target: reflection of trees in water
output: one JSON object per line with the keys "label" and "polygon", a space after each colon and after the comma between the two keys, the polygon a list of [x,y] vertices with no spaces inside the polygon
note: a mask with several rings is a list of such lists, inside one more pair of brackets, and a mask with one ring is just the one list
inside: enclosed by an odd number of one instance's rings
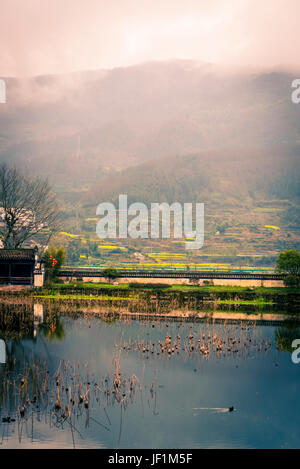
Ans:
{"label": "reflection of trees in water", "polygon": [[60,317],[56,312],[50,311],[45,315],[45,318],[43,322],[39,325],[39,329],[45,338],[52,340],[56,339],[60,341],[65,337],[65,331]]}
{"label": "reflection of trees in water", "polygon": [[[94,425],[103,431],[117,434],[120,443],[125,412],[129,405],[135,404],[145,391],[149,405],[153,403],[153,412],[156,416],[157,389],[156,378],[146,391],[143,383],[134,375],[126,377],[121,373],[118,359],[114,359],[112,372],[106,376],[98,377],[89,373],[89,364],[72,366],[69,362],[61,362],[55,373],[51,372],[51,359],[47,347],[47,340],[63,340],[65,333],[59,310],[56,306],[44,310],[43,305],[31,303],[25,305],[8,303],[1,305],[0,314],[1,336],[5,339],[7,355],[5,364],[0,367],[0,423],[2,440],[12,434],[17,434],[19,440],[33,436],[34,424],[40,422],[48,424],[50,428],[67,430],[71,432],[74,448],[78,439],[82,439],[82,426]],[[37,333],[46,350],[49,359],[43,361],[36,356],[36,351],[28,352],[21,339],[36,341]],[[117,405],[120,407],[120,419],[117,429],[114,429],[109,414],[109,409]],[[105,315],[105,322],[112,323],[116,320],[114,315]]]}
{"label": "reflection of trees in water", "polygon": [[43,305],[31,303],[23,305],[9,302],[1,304],[0,311],[0,337],[5,341],[6,355],[6,361],[0,370],[0,385],[3,392],[3,383],[15,376],[16,370],[29,368],[32,361],[36,360],[34,351],[29,357],[22,341],[25,339],[35,342],[37,338],[37,331],[41,329],[40,337],[44,345],[47,355],[49,356],[47,344],[43,339],[44,336],[51,340],[56,339],[61,340],[65,336],[62,322],[57,313],[52,311],[44,315]]}
{"label": "reflection of trees in water", "polygon": [[[128,329],[128,316],[120,320],[118,314],[101,314],[91,311],[84,313],[78,310],[61,312],[61,306],[38,308],[32,304],[25,307],[18,305],[14,308],[10,305],[0,312],[0,322],[4,327],[9,346],[6,365],[0,367],[0,432],[14,432],[21,439],[30,436],[37,422],[47,423],[50,428],[68,430],[72,436],[74,447],[84,435],[83,427],[93,425],[102,431],[117,434],[120,441],[127,408],[145,396],[154,415],[156,415],[157,389],[156,379],[146,387],[135,375],[125,377],[119,367],[119,362],[116,358],[111,373],[106,376],[96,376],[90,373],[88,364],[72,365],[68,362],[61,362],[58,368],[53,373],[50,355],[45,362],[25,350],[21,338],[35,340],[34,335],[35,328],[46,349],[48,340],[63,340],[65,333],[61,317],[80,318],[89,321],[95,316],[107,323],[120,322],[120,328]],[[118,344],[120,352],[125,353],[139,352],[144,358],[173,357],[180,353],[186,358],[197,355],[207,359],[215,357],[252,357],[256,354],[268,353],[272,346],[273,339],[262,337],[254,322],[216,323],[208,320],[203,322],[175,320],[173,326],[171,318],[157,319],[152,317],[151,327],[161,335],[161,340],[150,340],[149,332],[143,337],[123,340]],[[276,330],[276,345],[279,350],[286,350],[286,344],[291,344],[292,340],[299,337],[299,328],[293,329],[288,325]],[[118,406],[120,419],[117,430],[112,422],[111,408]],[[149,318],[145,317],[140,322],[149,325]]]}
{"label": "reflection of trees in water", "polygon": [[276,329],[275,334],[275,341],[277,349],[285,352],[292,353],[294,350],[292,346],[292,342],[296,339],[300,339],[300,330],[299,323],[291,322],[286,322],[284,326]]}
{"label": "reflection of trees in water", "polygon": [[20,339],[36,339],[38,328],[43,332],[43,336],[52,339],[62,340],[65,335],[64,327],[60,318],[60,314],[58,308],[51,308],[48,310],[44,311],[44,306],[39,303],[35,303],[31,302],[26,304],[21,304],[8,302],[0,304],[0,337],[6,341]]}

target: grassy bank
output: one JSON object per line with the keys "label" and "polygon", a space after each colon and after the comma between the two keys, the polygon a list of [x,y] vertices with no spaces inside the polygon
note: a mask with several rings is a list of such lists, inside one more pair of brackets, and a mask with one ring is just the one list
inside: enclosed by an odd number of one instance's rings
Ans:
{"label": "grassy bank", "polygon": [[203,286],[193,285],[180,285],[176,284],[172,285],[156,284],[152,284],[122,283],[118,284],[106,283],[80,282],[71,282],[67,284],[55,283],[47,287],[46,286],[41,290],[54,290],[60,292],[76,289],[85,291],[96,290],[111,290],[122,291],[126,290],[135,291],[141,291],[145,290],[150,291],[177,292],[188,292],[211,293],[225,293],[236,294],[250,293],[262,295],[280,295],[293,294],[300,295],[300,288],[264,287],[253,287],[231,286],[219,286],[207,285]]}

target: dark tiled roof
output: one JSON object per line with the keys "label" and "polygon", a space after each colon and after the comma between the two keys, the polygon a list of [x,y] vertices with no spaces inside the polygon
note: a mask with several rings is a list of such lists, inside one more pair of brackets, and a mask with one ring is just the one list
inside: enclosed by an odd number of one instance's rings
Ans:
{"label": "dark tiled roof", "polygon": [[34,261],[35,257],[35,250],[33,249],[0,249],[0,261],[3,260],[21,260]]}

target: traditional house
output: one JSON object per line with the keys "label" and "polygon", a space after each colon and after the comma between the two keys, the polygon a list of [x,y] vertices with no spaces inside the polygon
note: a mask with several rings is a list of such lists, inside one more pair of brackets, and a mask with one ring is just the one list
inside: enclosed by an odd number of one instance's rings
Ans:
{"label": "traditional house", "polygon": [[13,285],[26,285],[43,286],[43,271],[42,266],[38,262],[38,258],[36,249],[0,249],[0,284]]}

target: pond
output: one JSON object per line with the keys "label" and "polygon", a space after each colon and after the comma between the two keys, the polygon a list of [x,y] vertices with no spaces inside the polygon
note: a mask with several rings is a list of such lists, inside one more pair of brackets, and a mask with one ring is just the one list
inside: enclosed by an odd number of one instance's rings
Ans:
{"label": "pond", "polygon": [[0,365],[0,447],[5,448],[196,448],[300,448],[299,413],[300,366],[291,361],[291,339],[300,336],[299,327],[292,324],[267,324],[257,321],[191,320],[144,317],[139,318],[104,313],[91,315],[78,311],[61,311],[37,305],[25,308],[20,305],[6,305],[1,314],[0,337],[6,344],[6,362]]}

